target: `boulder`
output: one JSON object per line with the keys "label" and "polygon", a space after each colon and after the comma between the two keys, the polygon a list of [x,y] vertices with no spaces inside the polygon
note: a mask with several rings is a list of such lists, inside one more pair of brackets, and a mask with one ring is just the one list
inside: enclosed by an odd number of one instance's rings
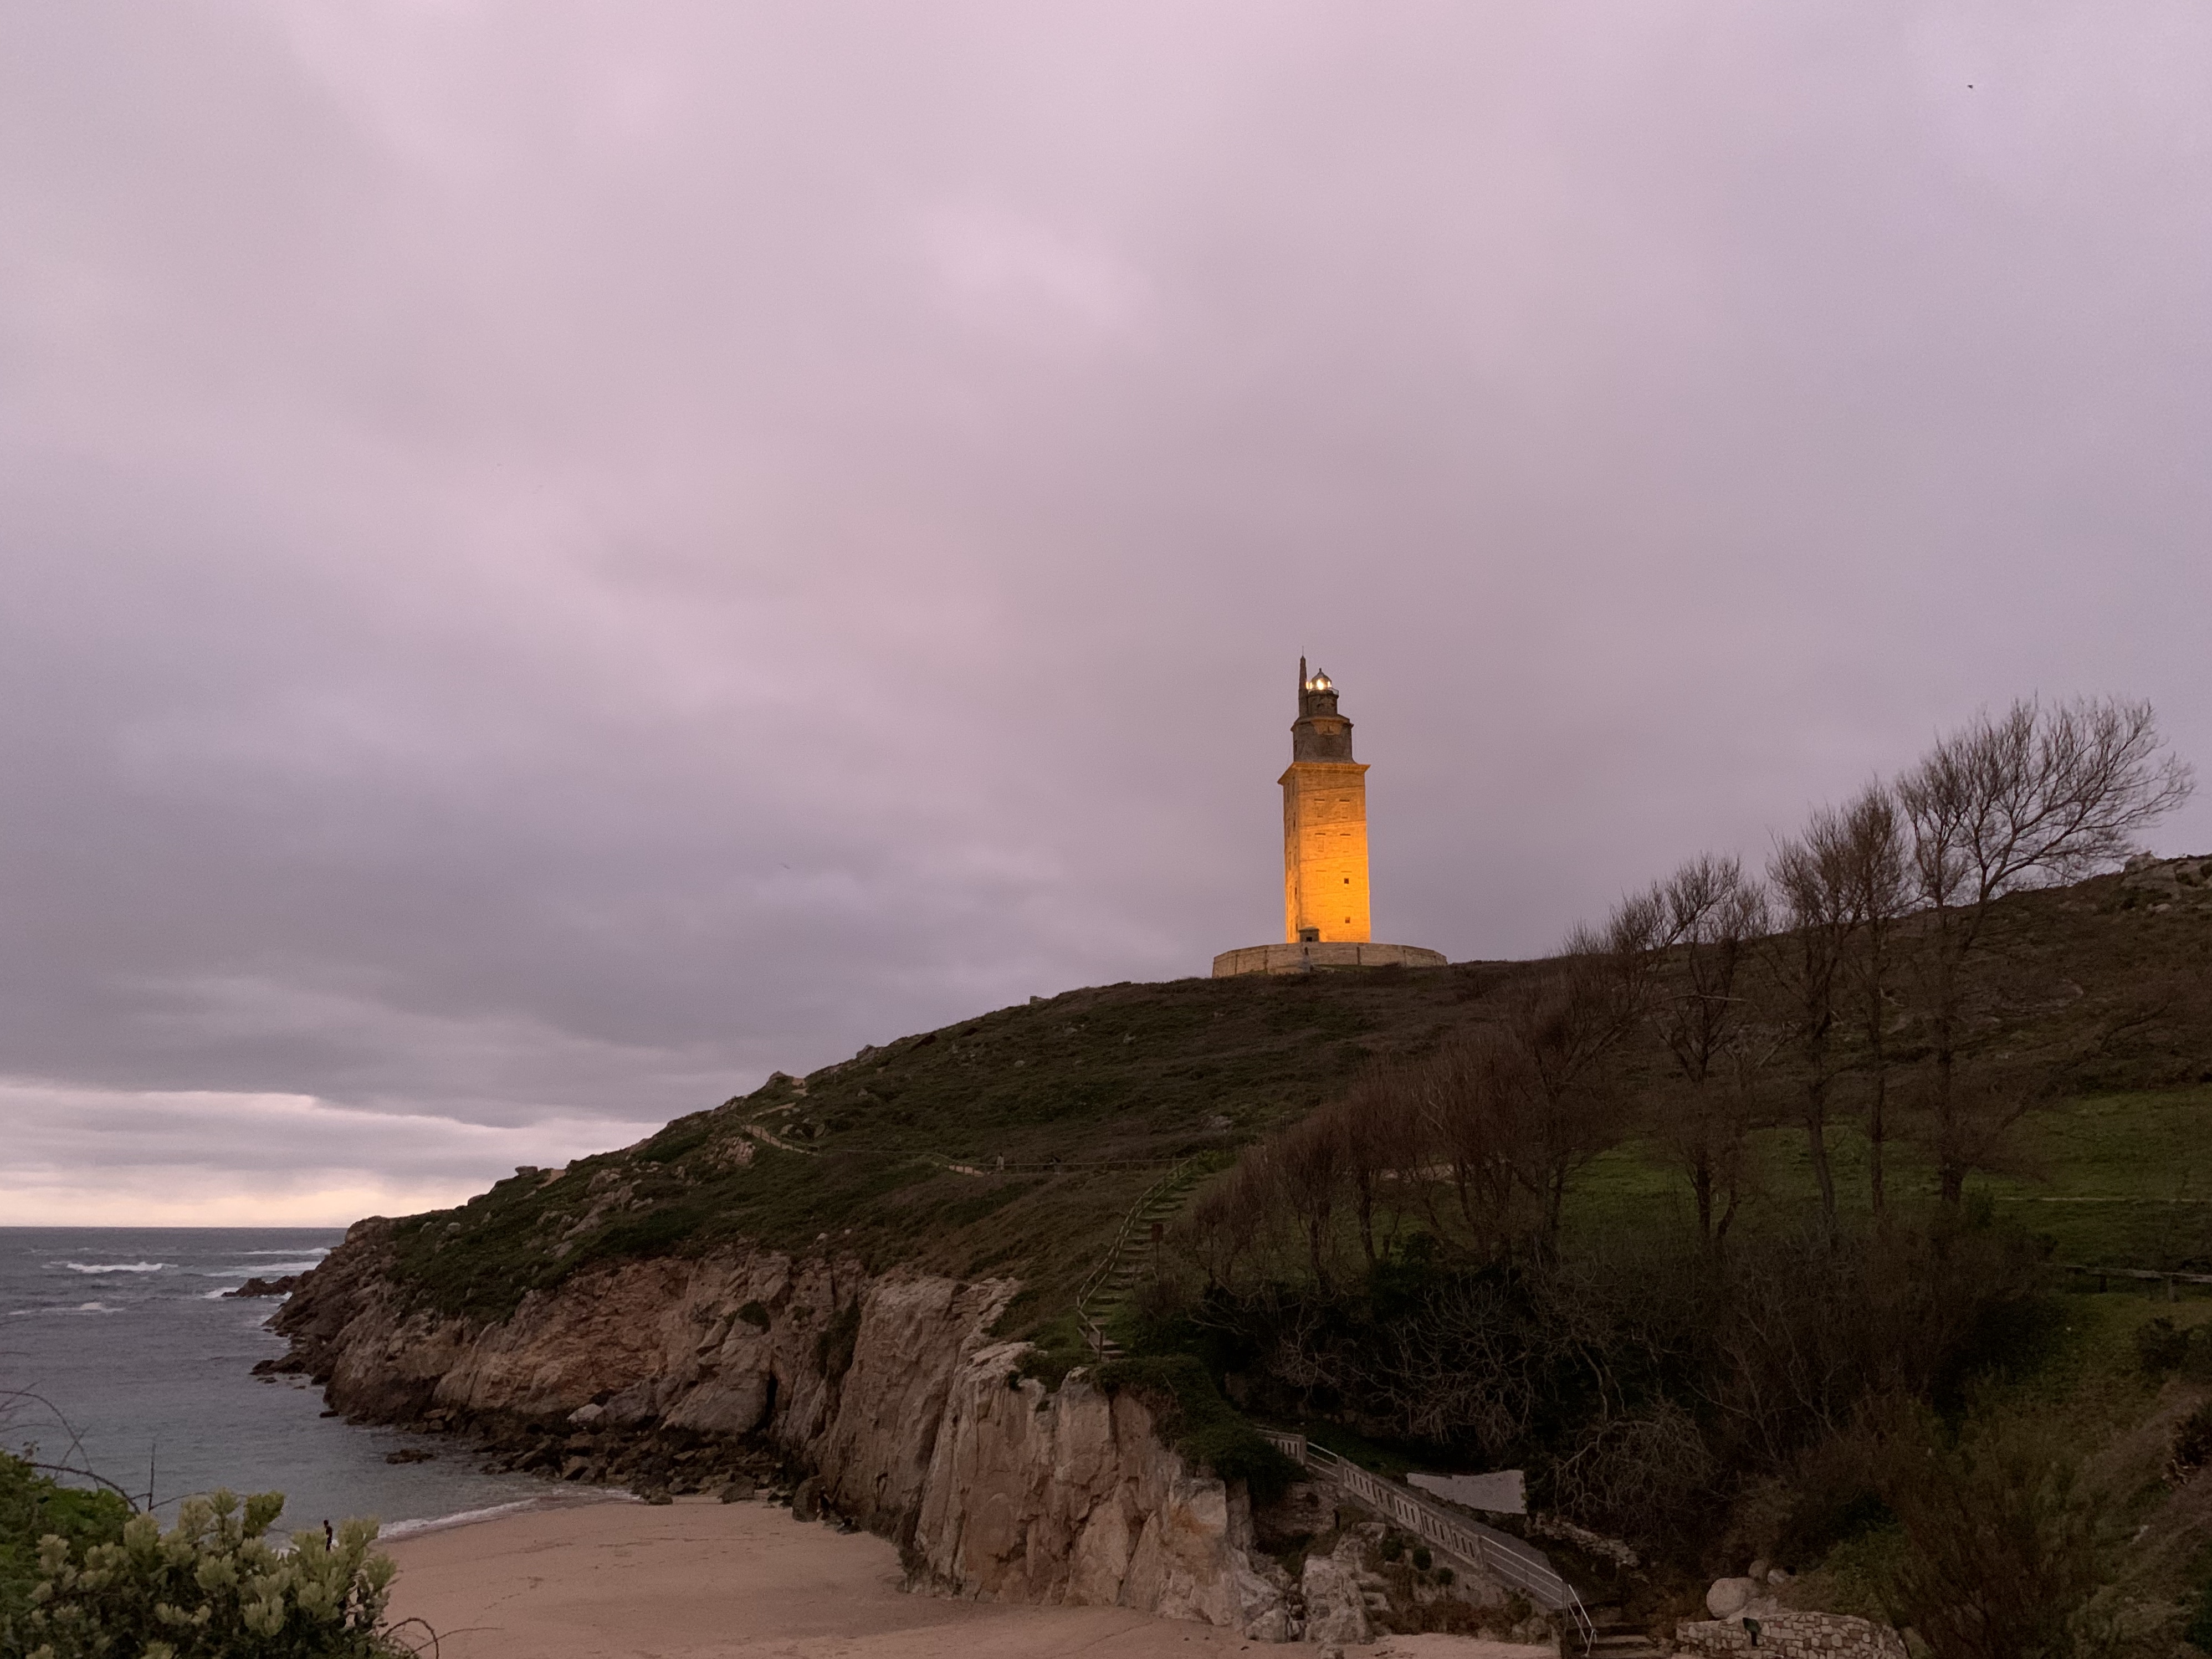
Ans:
{"label": "boulder", "polygon": [[1373,1637],[1358,1564],[1333,1556],[1307,1558],[1300,1587],[1307,1608],[1305,1636],[1309,1642],[1341,1645],[1369,1643]]}
{"label": "boulder", "polygon": [[1751,1604],[1759,1589],[1758,1583],[1747,1576],[1717,1579],[1707,1593],[1706,1607],[1715,1619],[1725,1620],[1738,1616]]}
{"label": "boulder", "polygon": [[817,1477],[809,1476],[794,1490],[792,1498],[792,1510],[794,1519],[804,1522],[812,1522],[819,1519],[822,1510],[822,1484]]}

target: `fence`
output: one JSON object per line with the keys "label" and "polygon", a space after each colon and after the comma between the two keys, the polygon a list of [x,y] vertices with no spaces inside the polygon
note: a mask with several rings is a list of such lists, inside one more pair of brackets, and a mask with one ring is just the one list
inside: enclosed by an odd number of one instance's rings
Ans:
{"label": "fence", "polygon": [[1458,1558],[1463,1564],[1518,1591],[1571,1624],[1587,1653],[1595,1635],[1591,1620],[1576,1592],[1541,1554],[1486,1528],[1466,1521],[1407,1486],[1377,1475],[1307,1441],[1304,1436],[1263,1431],[1267,1438],[1297,1462],[1431,1546]]}

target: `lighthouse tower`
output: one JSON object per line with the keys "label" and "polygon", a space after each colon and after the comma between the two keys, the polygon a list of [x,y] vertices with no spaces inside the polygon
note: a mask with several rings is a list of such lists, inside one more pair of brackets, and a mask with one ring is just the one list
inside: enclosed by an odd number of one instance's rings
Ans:
{"label": "lighthouse tower", "polygon": [[1292,726],[1292,763],[1279,781],[1283,792],[1286,942],[1369,942],[1370,927],[1364,775],[1369,768],[1352,760],[1352,722],[1338,712],[1338,693],[1325,672],[1308,675],[1304,658],[1299,663],[1298,717]]}
{"label": "lighthouse tower", "polygon": [[1292,762],[1279,780],[1283,796],[1284,943],[1224,951],[1213,959],[1213,976],[1384,966],[1442,967],[1446,958],[1439,952],[1418,947],[1372,942],[1364,765],[1352,759],[1352,721],[1339,711],[1337,690],[1326,673],[1309,672],[1303,657],[1298,670],[1298,714],[1291,726]]}

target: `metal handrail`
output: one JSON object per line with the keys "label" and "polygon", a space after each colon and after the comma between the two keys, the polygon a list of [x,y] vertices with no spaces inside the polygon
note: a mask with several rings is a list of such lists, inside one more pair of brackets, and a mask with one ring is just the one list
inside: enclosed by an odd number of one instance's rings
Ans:
{"label": "metal handrail", "polygon": [[1540,1554],[1473,1527],[1413,1489],[1376,1474],[1297,1435],[1262,1431],[1264,1437],[1285,1453],[1424,1540],[1571,1620],[1588,1653],[1595,1639],[1595,1627],[1576,1591]]}

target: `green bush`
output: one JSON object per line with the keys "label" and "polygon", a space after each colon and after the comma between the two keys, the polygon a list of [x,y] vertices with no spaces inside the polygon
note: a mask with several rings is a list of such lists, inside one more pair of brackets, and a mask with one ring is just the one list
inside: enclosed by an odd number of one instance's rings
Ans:
{"label": "green bush", "polygon": [[41,1539],[58,1535],[76,1549],[118,1540],[132,1511],[126,1502],[112,1492],[88,1491],[62,1486],[19,1459],[0,1453],[0,1652],[12,1652],[9,1634],[29,1608],[29,1598],[39,1577],[38,1552]]}
{"label": "green bush", "polygon": [[229,1492],[185,1500],[176,1526],[164,1534],[152,1515],[131,1516],[115,1541],[76,1546],[61,1534],[45,1537],[39,1547],[38,1577],[8,1649],[33,1659],[380,1659],[404,1652],[385,1634],[384,1614],[393,1566],[388,1558],[369,1553],[377,1528],[374,1521],[348,1520],[332,1543],[309,1531],[280,1551],[264,1535],[283,1505],[282,1494],[264,1493],[241,1502]]}

